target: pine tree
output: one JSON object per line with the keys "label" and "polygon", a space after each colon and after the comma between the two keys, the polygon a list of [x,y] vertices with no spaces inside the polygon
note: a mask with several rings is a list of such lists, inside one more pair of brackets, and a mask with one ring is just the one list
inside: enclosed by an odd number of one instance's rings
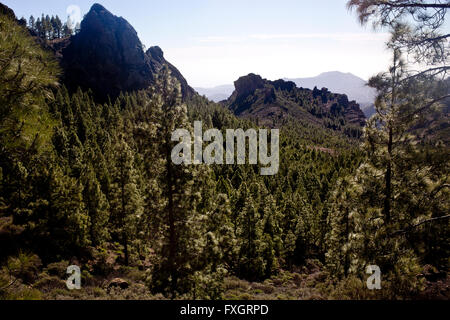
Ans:
{"label": "pine tree", "polygon": [[152,97],[158,125],[156,135],[158,143],[153,153],[159,155],[157,172],[159,172],[158,182],[162,197],[159,201],[159,208],[154,204],[154,218],[158,227],[158,232],[154,240],[156,252],[158,253],[152,275],[152,291],[161,292],[173,298],[185,294],[206,296],[210,294],[218,294],[219,290],[210,289],[216,293],[209,292],[207,283],[211,284],[220,273],[211,262],[208,254],[213,254],[216,240],[213,233],[207,234],[208,209],[203,198],[201,185],[207,181],[210,171],[205,167],[201,168],[193,165],[175,165],[172,161],[172,151],[177,143],[172,140],[172,133],[177,129],[192,129],[188,121],[186,105],[182,104],[180,84],[170,74],[168,68],[164,67],[153,92]]}
{"label": "pine tree", "polygon": [[42,24],[41,19],[38,17],[36,21],[36,27],[35,25],[37,35],[39,36],[37,37],[44,38],[42,34],[43,27]]}
{"label": "pine tree", "polygon": [[55,34],[56,38],[61,38],[62,36],[62,30],[63,26],[62,22],[59,17],[60,16],[56,15],[54,23]]}
{"label": "pine tree", "polygon": [[124,250],[124,259],[125,265],[130,265],[130,245],[136,236],[136,228],[143,214],[143,201],[141,193],[137,184],[137,174],[134,163],[135,159],[134,153],[125,140],[122,134],[118,138],[118,140],[113,148],[113,153],[114,165],[111,169],[111,185],[108,197],[110,206],[111,218],[110,220],[113,228],[113,233],[118,239]]}
{"label": "pine tree", "polygon": [[239,258],[239,275],[250,280],[256,280],[263,279],[265,275],[267,264],[263,254],[264,248],[263,236],[264,228],[264,222],[260,211],[259,202],[260,187],[256,182],[250,186],[250,190],[246,190],[246,198],[243,210],[238,217],[238,241],[240,247]]}
{"label": "pine tree", "polygon": [[[394,45],[393,50],[394,55],[393,64],[389,73],[380,75],[370,80],[370,84],[378,89],[379,93],[376,103],[376,115],[369,120],[366,127],[364,147],[368,156],[356,173],[336,195],[335,207],[330,216],[331,231],[328,238],[331,242],[328,253],[329,265],[340,274],[348,272],[362,277],[368,265],[377,265],[381,268],[387,284],[383,294],[390,298],[412,294],[421,288],[421,282],[416,276],[420,270],[419,260],[425,256],[442,257],[448,249],[434,249],[432,243],[442,243],[438,238],[428,237],[428,243],[424,246],[423,239],[427,225],[439,221],[446,221],[448,209],[448,194],[444,186],[449,182],[444,172],[449,169],[442,157],[437,155],[445,151],[434,141],[427,141],[421,133],[419,122],[432,106],[439,108],[439,102],[433,97],[440,96],[440,90],[436,90],[437,82],[428,78],[420,80],[408,77],[406,67],[401,58],[401,53]],[[448,224],[443,223],[438,229],[440,236],[448,234]],[[427,261],[434,264],[441,260]]]}
{"label": "pine tree", "polygon": [[36,31],[36,20],[32,14],[29,19],[28,26],[31,30]]}
{"label": "pine tree", "polygon": [[[53,234],[52,239],[61,246],[61,250],[69,254],[72,249],[80,249],[85,247],[90,243],[88,233],[90,221],[88,213],[84,205],[82,195],[83,188],[77,180],[63,175],[59,169],[55,168],[51,175],[50,186],[50,213],[49,218],[50,234]],[[58,234],[60,234],[62,229],[66,238],[58,239]]]}
{"label": "pine tree", "polygon": [[332,276],[338,277],[347,276],[350,270],[351,254],[349,248],[349,243],[352,232],[354,228],[351,224],[352,220],[351,217],[352,211],[356,205],[358,194],[352,190],[351,182],[344,178],[338,182],[333,193],[328,201],[330,208],[327,222],[330,229],[326,236],[326,262]]}
{"label": "pine tree", "polygon": [[90,225],[89,232],[90,240],[93,246],[99,246],[109,239],[109,231],[108,227],[109,213],[109,205],[106,197],[102,191],[100,184],[97,179],[94,171],[92,167],[87,170],[87,174],[83,178],[85,186],[83,193],[83,200],[90,218]]}
{"label": "pine tree", "polygon": [[45,17],[42,13],[41,20],[43,28],[43,38],[47,40],[51,39],[50,38],[51,30],[50,18],[47,14]]}
{"label": "pine tree", "polygon": [[278,208],[275,200],[272,195],[268,195],[264,200],[264,212],[263,216],[264,232],[264,240],[265,248],[263,253],[266,263],[265,277],[269,277],[278,271],[280,266],[279,259],[281,255],[283,243],[282,238],[283,231],[281,225],[282,219],[282,215]]}
{"label": "pine tree", "polygon": [[73,35],[74,29],[73,23],[70,18],[71,17],[68,17],[66,22],[63,26],[63,31],[62,33],[64,38],[69,37],[72,35]]}
{"label": "pine tree", "polygon": [[81,26],[80,22],[77,22],[74,29],[74,33],[77,34],[80,32],[81,28]]}

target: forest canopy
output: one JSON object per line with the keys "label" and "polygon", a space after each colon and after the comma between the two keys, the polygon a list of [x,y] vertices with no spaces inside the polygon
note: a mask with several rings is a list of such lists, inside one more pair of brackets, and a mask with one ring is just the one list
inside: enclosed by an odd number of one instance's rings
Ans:
{"label": "forest canopy", "polygon": [[[177,142],[172,140],[172,133],[181,127],[193,135],[195,121],[202,121],[204,130],[216,128],[225,138],[227,129],[269,129],[250,117],[238,117],[232,110],[198,95],[183,97],[181,84],[171,66],[163,64],[151,86],[143,90],[122,93],[115,99],[100,103],[91,90],[67,90],[56,56],[36,38],[47,42],[74,34],[69,20],[64,26],[58,17],[31,18],[27,27],[0,13],[0,299],[389,299],[448,298],[449,292],[439,288],[448,283],[450,262],[449,126],[448,36],[443,35],[430,47],[424,37],[437,37],[442,23],[427,31],[419,25],[428,23],[416,1],[367,1],[349,1],[349,7],[357,9],[360,20],[391,28],[392,66],[368,82],[379,92],[375,104],[376,113],[362,129],[347,125],[338,111],[321,113],[308,105],[301,111],[305,118],[287,118],[279,127],[279,170],[276,175],[263,176],[256,164],[175,165],[170,155]],[[78,292],[68,290],[64,284],[68,265],[79,265],[82,271],[82,289]],[[379,265],[383,278],[382,290],[367,290],[367,266]],[[413,73],[404,57],[410,54],[428,64],[427,72]],[[423,19],[408,28],[397,20],[406,14],[420,15]],[[311,92],[316,104],[335,96],[317,88]],[[436,1],[436,10],[445,19],[446,5]],[[300,97],[283,93],[283,98],[296,100]],[[312,121],[319,114],[326,122]],[[436,56],[428,60],[430,49]]]}

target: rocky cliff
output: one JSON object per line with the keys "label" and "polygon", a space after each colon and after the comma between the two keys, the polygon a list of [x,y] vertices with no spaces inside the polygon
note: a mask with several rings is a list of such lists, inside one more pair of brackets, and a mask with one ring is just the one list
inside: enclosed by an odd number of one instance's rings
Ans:
{"label": "rocky cliff", "polygon": [[134,28],[123,18],[115,16],[102,6],[98,4],[94,4],[89,12],[82,21],[79,33],[69,39],[58,40],[51,43],[55,52],[60,59],[64,74],[63,80],[69,89],[75,90],[79,87],[92,90],[97,98],[104,100],[109,96],[114,98],[121,92],[138,90],[146,88],[152,84],[163,65],[168,65],[174,75],[181,83],[183,97],[187,98],[193,95],[194,91],[188,86],[187,82],[178,70],[164,59],[162,50],[158,47],[152,47],[145,53],[142,44]]}

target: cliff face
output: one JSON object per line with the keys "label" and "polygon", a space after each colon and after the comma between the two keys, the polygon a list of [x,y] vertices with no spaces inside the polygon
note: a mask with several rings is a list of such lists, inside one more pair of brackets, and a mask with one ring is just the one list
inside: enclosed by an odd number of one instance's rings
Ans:
{"label": "cliff face", "polygon": [[115,16],[99,4],[94,4],[89,12],[82,21],[80,32],[71,38],[54,42],[52,44],[54,50],[61,61],[61,65],[64,71],[64,82],[72,91],[79,87],[86,89],[92,89],[96,97],[103,100],[109,96],[114,98],[122,91],[132,91],[146,88],[151,85],[163,65],[167,63],[174,76],[182,83],[183,97],[187,98],[193,94],[193,90],[189,87],[186,81],[179,71],[165,60],[161,49],[157,47],[150,48],[147,52],[143,52],[143,47],[134,28],[123,18]]}
{"label": "cliff face", "polygon": [[65,72],[65,82],[69,88],[74,89],[79,86],[85,89],[90,88],[101,98],[105,98],[109,95],[116,96],[122,91],[143,89],[151,84],[153,76],[148,57],[144,53],[136,32],[126,20],[116,17],[100,5],[96,4],[91,9],[81,24],[81,31],[71,39],[70,44],[62,50],[62,59],[61,63]]}
{"label": "cliff face", "polygon": [[281,80],[273,81],[266,80],[255,74],[250,74],[247,76],[242,77],[235,82],[235,90],[232,95],[225,103],[235,114],[239,116],[258,119],[261,123],[272,126],[281,124],[288,119],[301,119],[309,121],[316,124],[323,124],[333,122],[340,123],[342,125],[365,126],[365,117],[358,104],[354,101],[349,101],[346,95],[331,93],[328,89],[324,88],[320,90],[316,88],[313,90],[297,88],[294,82]]}

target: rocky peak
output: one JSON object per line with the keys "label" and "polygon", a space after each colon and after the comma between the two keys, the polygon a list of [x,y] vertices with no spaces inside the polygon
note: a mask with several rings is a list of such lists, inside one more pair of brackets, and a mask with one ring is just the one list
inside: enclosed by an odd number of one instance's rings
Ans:
{"label": "rocky peak", "polygon": [[101,99],[105,99],[109,96],[116,97],[121,91],[138,90],[149,86],[153,78],[149,60],[142,49],[142,45],[133,27],[124,19],[115,16],[99,4],[95,4],[82,21],[80,32],[71,38],[70,44],[62,51],[62,64],[65,70],[65,81],[68,87],[72,89],[79,87],[92,89],[96,96]]}
{"label": "rocky peak", "polygon": [[168,66],[171,72],[172,76],[176,78],[180,82],[181,86],[182,96],[185,98],[189,98],[193,96],[195,92],[188,84],[186,80],[178,69],[166,60],[165,61],[163,50],[157,46],[153,46],[147,50],[146,54],[150,61],[150,64],[153,71],[156,74],[161,70],[164,65]]}
{"label": "rocky peak", "polygon": [[281,79],[280,80],[272,81],[271,82],[275,89],[279,90],[290,91],[294,90],[296,88],[296,84],[294,82],[290,81],[285,81]]}
{"label": "rocky peak", "polygon": [[105,12],[110,13],[109,11],[100,4],[98,3],[94,3],[91,8],[90,12],[94,12],[101,13],[102,11]]}
{"label": "rocky peak", "polygon": [[155,61],[162,62],[164,61],[164,54],[161,48],[157,46],[154,46],[147,50],[146,54],[150,57],[154,59]]}
{"label": "rocky peak", "polygon": [[337,130],[339,126],[329,124],[337,121],[341,117],[345,119],[347,125],[365,126],[365,117],[358,104],[354,101],[349,101],[348,96],[343,94],[332,93],[326,88],[319,89],[315,86],[314,90],[298,88],[294,82],[282,80],[271,81],[264,79],[258,75],[250,74],[240,78],[235,83],[235,90],[229,99],[223,103],[238,116],[243,117],[247,117],[253,119],[258,118],[260,124],[271,126],[281,124],[287,119],[299,119],[324,126],[327,126]]}
{"label": "rocky peak", "polygon": [[145,53],[136,31],[124,18],[115,16],[100,4],[94,4],[81,23],[81,28],[78,34],[70,38],[70,43],[61,50],[61,64],[64,70],[64,81],[70,90],[75,90],[79,87],[86,89],[91,89],[99,100],[106,100],[108,96],[115,99],[121,92],[140,90],[150,86],[163,65],[167,64],[176,78],[182,83],[183,97],[188,97],[193,91],[179,71],[164,59],[162,50],[158,47],[152,47]]}
{"label": "rocky peak", "polygon": [[258,89],[264,88],[265,81],[263,80],[261,76],[252,73],[248,75],[240,78],[234,83],[235,87],[235,91],[238,97],[248,96],[248,95],[252,94]]}

